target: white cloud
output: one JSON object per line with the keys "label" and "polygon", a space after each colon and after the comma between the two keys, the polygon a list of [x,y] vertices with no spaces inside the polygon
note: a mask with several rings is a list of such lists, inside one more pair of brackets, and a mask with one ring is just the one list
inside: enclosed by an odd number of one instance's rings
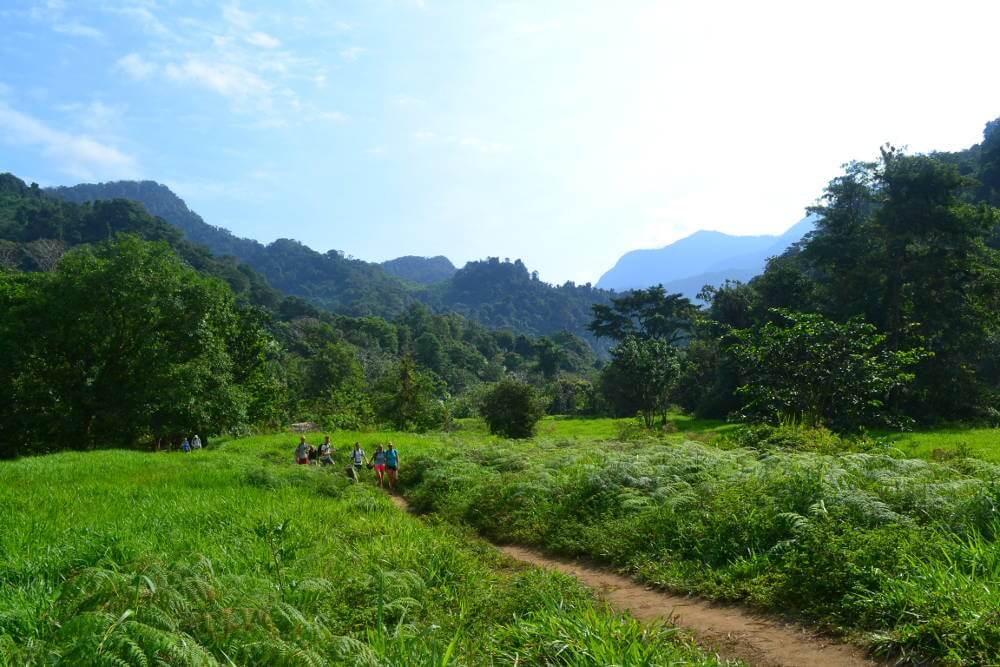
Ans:
{"label": "white cloud", "polygon": [[223,8],[223,17],[227,22],[236,27],[243,29],[249,29],[256,18],[254,15],[239,8],[238,4],[231,4]]}
{"label": "white cloud", "polygon": [[53,30],[59,33],[74,36],[78,36],[96,40],[101,42],[105,42],[105,35],[99,30],[93,27],[77,22],[70,22],[53,25]]}
{"label": "white cloud", "polygon": [[316,114],[316,118],[335,123],[343,123],[349,120],[349,116],[339,111],[329,111],[327,112],[320,112]]}
{"label": "white cloud", "polygon": [[119,123],[121,116],[121,109],[106,104],[98,100],[87,103],[75,102],[55,105],[54,109],[61,112],[71,114],[71,120],[80,124],[89,130],[104,136],[112,134],[113,130]]}
{"label": "white cloud", "polygon": [[114,6],[109,6],[105,8],[107,11],[127,17],[134,21],[139,25],[141,29],[150,34],[160,37],[175,37],[172,32],[148,7],[137,4],[135,5],[122,7]]}
{"label": "white cloud", "polygon": [[54,162],[65,172],[81,179],[112,178],[126,178],[135,176],[136,168],[134,159],[115,148],[85,135],[72,134],[52,128],[40,120],[0,103],[0,135],[8,144],[38,146],[44,155]]}
{"label": "white cloud", "polygon": [[144,59],[142,56],[136,53],[130,53],[117,60],[115,67],[126,74],[134,80],[144,80],[153,74],[157,69],[157,65]]}
{"label": "white cloud", "polygon": [[386,153],[386,149],[381,146],[375,146],[366,150],[365,154],[375,157],[383,157]]}
{"label": "white cloud", "polygon": [[360,55],[364,53],[367,50],[363,47],[353,46],[340,50],[339,54],[342,59],[349,61],[356,61]]}
{"label": "white cloud", "polygon": [[436,138],[437,136],[435,132],[426,130],[419,130],[413,133],[413,137],[418,141],[430,141]]}
{"label": "white cloud", "polygon": [[166,66],[165,71],[167,77],[176,82],[188,82],[196,84],[228,97],[246,97],[266,95],[270,92],[270,85],[256,74],[240,66],[222,62],[210,62],[200,59],[192,58],[180,64],[171,63]]}
{"label": "white cloud", "polygon": [[280,40],[264,32],[254,32],[245,37],[246,41],[252,45],[268,49],[278,48],[281,44]]}

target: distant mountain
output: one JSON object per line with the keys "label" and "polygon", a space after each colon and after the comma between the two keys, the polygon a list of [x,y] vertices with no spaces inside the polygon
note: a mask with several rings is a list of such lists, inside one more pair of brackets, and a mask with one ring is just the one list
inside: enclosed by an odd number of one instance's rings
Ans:
{"label": "distant mountain", "polygon": [[600,288],[622,291],[646,287],[661,283],[670,291],[677,291],[693,299],[705,284],[720,285],[727,279],[746,281],[762,272],[768,258],[779,254],[811,231],[814,225],[812,217],[807,216],[780,235],[736,236],[714,231],[699,231],[662,248],[631,251],[622,256],[613,268],[604,274],[596,285]]}
{"label": "distant mountain", "polygon": [[404,311],[415,299],[402,281],[386,273],[377,265],[346,257],[337,251],[318,252],[294,240],[279,239],[266,246],[254,240],[237,237],[228,230],[208,224],[167,187],[152,181],[120,181],[97,184],[85,184],[46,190],[50,195],[76,203],[119,198],[136,201],[144,205],[148,212],[179,228],[188,240],[204,245],[216,256],[232,256],[260,272],[273,287],[287,294],[302,297],[325,309],[351,316],[379,315],[391,319]]}
{"label": "distant mountain", "polygon": [[424,257],[408,255],[380,263],[382,267],[388,274],[416,283],[428,285],[444,281],[450,278],[456,273],[457,269],[446,256]]}
{"label": "distant mountain", "polygon": [[186,238],[208,247],[215,255],[232,256],[262,274],[272,286],[288,295],[301,297],[331,312],[355,316],[378,316],[393,320],[419,302],[440,313],[458,312],[486,325],[529,335],[553,335],[565,330],[595,343],[584,327],[590,322],[592,304],[608,302],[611,293],[587,285],[577,286],[571,282],[557,287],[541,281],[520,262],[499,261],[496,257],[469,263],[459,271],[444,257],[427,258],[405,257],[381,265],[350,258],[335,250],[321,253],[291,239],[280,239],[268,245],[235,236],[228,230],[208,224],[167,187],[152,181],[124,181],[47,189],[47,195],[76,203],[125,198],[141,203],[148,211],[180,229]]}

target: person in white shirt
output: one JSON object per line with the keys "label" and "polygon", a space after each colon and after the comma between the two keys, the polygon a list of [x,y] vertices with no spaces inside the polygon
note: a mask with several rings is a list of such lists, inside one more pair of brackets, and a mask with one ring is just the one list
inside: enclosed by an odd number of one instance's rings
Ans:
{"label": "person in white shirt", "polygon": [[198,450],[202,448],[202,443],[200,438],[196,433],[192,439],[190,445],[193,450]]}
{"label": "person in white shirt", "polygon": [[365,463],[366,457],[365,453],[358,442],[356,442],[351,453],[351,463],[353,464],[356,476],[362,470]]}
{"label": "person in white shirt", "polygon": [[319,460],[321,465],[325,466],[333,464],[333,456],[335,452],[330,442],[330,436],[325,436],[324,441],[319,448]]}

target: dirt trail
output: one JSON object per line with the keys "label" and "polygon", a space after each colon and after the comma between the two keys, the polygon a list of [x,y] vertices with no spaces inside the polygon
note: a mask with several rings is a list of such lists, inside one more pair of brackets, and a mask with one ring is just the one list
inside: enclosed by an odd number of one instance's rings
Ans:
{"label": "dirt trail", "polygon": [[[595,590],[615,609],[627,612],[640,621],[664,620],[692,632],[699,644],[717,651],[723,658],[738,658],[759,667],[865,667],[882,664],[868,659],[860,648],[835,641],[767,615],[754,613],[738,606],[722,605],[652,589],[640,583],[602,568],[550,557],[528,548],[502,544],[499,549],[516,560],[571,575]],[[409,505],[402,497],[391,495],[392,502],[403,511],[410,511]]]}

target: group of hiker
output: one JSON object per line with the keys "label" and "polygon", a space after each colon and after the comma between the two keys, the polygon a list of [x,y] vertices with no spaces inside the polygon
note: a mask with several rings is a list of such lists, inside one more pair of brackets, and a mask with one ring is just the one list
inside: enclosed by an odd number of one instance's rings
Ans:
{"label": "group of hiker", "polygon": [[189,442],[186,436],[183,439],[180,446],[181,451],[185,453],[189,453],[194,450],[198,450],[202,449],[202,441],[196,433]]}
{"label": "group of hiker", "polygon": [[[392,442],[388,442],[384,448],[381,444],[376,445],[374,453],[368,458],[359,442],[355,442],[349,455],[345,473],[356,482],[360,480],[361,474],[366,467],[374,471],[379,487],[383,488],[387,483],[390,490],[395,490],[398,481],[399,455]],[[295,462],[300,465],[319,465],[323,466],[334,465],[335,447],[331,444],[329,436],[325,436],[318,448],[308,444],[305,436],[300,436],[299,443],[295,449]]]}

